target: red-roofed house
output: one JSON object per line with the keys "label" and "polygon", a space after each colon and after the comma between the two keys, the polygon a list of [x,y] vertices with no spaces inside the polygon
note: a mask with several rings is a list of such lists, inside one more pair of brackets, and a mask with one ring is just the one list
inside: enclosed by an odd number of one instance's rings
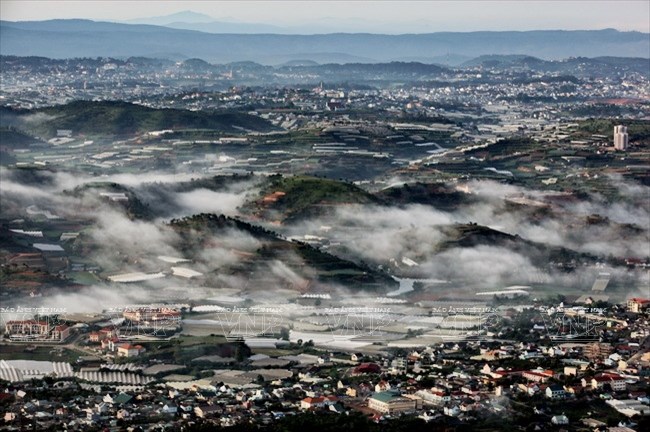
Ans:
{"label": "red-roofed house", "polygon": [[595,390],[602,389],[605,384],[609,384],[613,391],[626,391],[626,383],[624,378],[619,375],[615,374],[604,373],[595,376],[590,380],[583,378],[582,383],[583,387],[591,386],[591,389]]}
{"label": "red-roofed house", "polygon": [[301,401],[301,409],[306,409],[321,408],[330,405],[335,404],[339,399],[335,396],[322,396],[320,397],[308,397],[302,400]]}
{"label": "red-roofed house", "polygon": [[375,385],[375,392],[383,392],[391,389],[391,384],[384,380],[380,380],[378,384]]}
{"label": "red-roofed house", "polygon": [[547,382],[551,378],[552,378],[554,374],[552,370],[534,370],[528,371],[523,372],[522,376],[526,379],[538,383],[543,383]]}
{"label": "red-roofed house", "polygon": [[635,313],[640,313],[644,311],[650,307],[650,299],[638,298],[632,298],[627,301],[628,311]]}
{"label": "red-roofed house", "polygon": [[126,343],[117,346],[117,357],[136,357],[146,350],[140,345],[133,345]]}
{"label": "red-roofed house", "polygon": [[354,369],[354,374],[378,373],[382,372],[381,371],[381,367],[375,363],[362,363]]}

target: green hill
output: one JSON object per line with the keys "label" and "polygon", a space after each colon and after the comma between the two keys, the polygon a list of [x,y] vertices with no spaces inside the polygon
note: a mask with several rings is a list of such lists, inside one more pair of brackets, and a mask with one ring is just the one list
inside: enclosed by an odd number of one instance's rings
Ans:
{"label": "green hill", "polygon": [[[75,197],[80,198],[85,195],[91,195],[102,198],[104,202],[109,202],[116,206],[124,208],[127,216],[133,219],[146,219],[154,217],[151,210],[147,204],[143,203],[132,189],[117,183],[105,182],[90,182],[77,187],[71,191],[63,192]],[[124,194],[126,200],[112,201],[107,197],[102,197],[100,193]],[[95,201],[91,200],[93,206]]]}
{"label": "green hill", "polygon": [[[367,290],[383,292],[396,288],[397,282],[389,276],[366,266],[342,259],[301,242],[285,240],[275,233],[262,227],[223,215],[207,214],[200,214],[189,217],[170,221],[170,225],[178,234],[181,240],[181,250],[184,256],[200,261],[200,252],[206,248],[204,242],[234,231],[245,232],[261,242],[261,246],[252,253],[237,252],[245,256],[241,261],[226,270],[221,269],[220,274],[226,273],[246,278],[252,289],[268,289],[280,283],[286,288],[300,290],[325,289],[331,284],[345,287],[352,290]],[[279,265],[290,271],[293,276],[274,274],[273,268]]]}
{"label": "green hill", "polygon": [[412,184],[405,184],[401,186],[396,186],[385,189],[375,194],[379,199],[391,205],[419,204],[432,206],[439,210],[452,211],[463,205],[470,204],[476,200],[471,195],[458,191],[448,185],[441,183],[424,183],[419,182]]}
{"label": "green hill", "polygon": [[286,177],[279,175],[270,176],[267,184],[262,187],[259,199],[251,204],[255,207],[254,211],[266,219],[288,221],[321,215],[338,206],[350,204],[382,204],[381,199],[376,197],[353,184],[334,180],[305,176],[298,176]]}
{"label": "green hill", "polygon": [[607,119],[601,118],[599,119],[590,119],[582,121],[579,124],[577,133],[574,135],[587,137],[593,134],[597,134],[604,135],[611,138],[613,135],[614,126],[621,124],[627,126],[630,142],[640,144],[650,144],[650,121],[644,120],[627,120]]}
{"label": "green hill", "polygon": [[[75,134],[126,136],[164,129],[204,129],[221,131],[231,133],[241,133],[242,129],[257,131],[269,131],[274,129],[271,123],[259,117],[235,111],[192,111],[176,109],[156,109],[119,101],[104,101],[100,102],[82,101],[75,101],[68,104],[31,110],[14,111],[3,107],[3,115],[7,114],[22,128],[41,136],[51,137],[56,135],[57,129],[70,129]],[[42,114],[35,116],[29,114]]]}
{"label": "green hill", "polygon": [[40,140],[10,127],[0,127],[0,147],[4,148],[13,149],[21,149],[28,148],[32,144],[41,142]]}
{"label": "green hill", "polygon": [[457,224],[440,227],[446,239],[432,247],[438,253],[455,248],[473,248],[480,245],[502,247],[527,257],[534,263],[566,263],[571,261],[592,263],[597,261],[597,257],[562,247],[554,246],[527,240],[517,235],[513,235],[498,231],[485,226],[471,223],[467,224]]}

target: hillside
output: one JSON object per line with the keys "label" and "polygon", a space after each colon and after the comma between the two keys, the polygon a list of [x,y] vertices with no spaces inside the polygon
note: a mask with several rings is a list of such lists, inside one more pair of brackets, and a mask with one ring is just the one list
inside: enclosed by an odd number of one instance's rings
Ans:
{"label": "hillside", "polygon": [[443,211],[452,211],[463,205],[471,204],[474,200],[471,195],[458,191],[451,187],[443,183],[424,183],[418,182],[413,184],[405,184],[401,186],[394,186],[383,190],[375,194],[376,197],[390,205],[399,205],[416,204],[429,205]]}
{"label": "hillside", "polygon": [[358,63],[336,64],[330,64],[299,66],[285,66],[280,68],[280,71],[295,70],[299,70],[305,73],[315,73],[327,76],[332,75],[340,77],[340,79],[353,79],[358,75],[363,75],[372,74],[381,75],[383,79],[423,79],[432,75],[437,75],[450,71],[441,66],[416,62],[391,62],[387,63]]}
{"label": "hillside", "polygon": [[286,222],[323,214],[338,206],[349,204],[380,204],[381,200],[353,184],[334,180],[305,176],[284,177],[280,175],[270,176],[267,184],[262,186],[259,199],[248,205],[250,211],[268,220],[280,220]]}
{"label": "hillside", "polygon": [[254,252],[234,250],[233,252],[245,258],[225,269],[221,269],[219,273],[245,277],[251,289],[265,289],[279,283],[286,288],[302,291],[327,289],[326,284],[333,284],[353,290],[367,290],[383,292],[395,287],[398,283],[387,275],[359,264],[344,260],[315,248],[307,244],[283,239],[273,232],[262,227],[222,215],[208,214],[200,214],[189,217],[170,221],[170,225],[178,234],[181,240],[181,250],[185,256],[200,261],[200,255],[206,248],[215,247],[211,238],[219,239],[235,232],[244,232],[262,243]]}
{"label": "hillside", "polygon": [[[123,208],[127,216],[132,219],[148,219],[154,216],[148,204],[143,203],[132,189],[117,183],[103,182],[90,182],[77,187],[70,192],[64,191],[65,194],[79,198],[86,196],[90,196],[106,203],[110,203],[114,206]],[[117,194],[125,196],[125,200],[114,201],[107,196],[101,195],[102,193],[109,194]],[[95,206],[96,202],[94,199],[89,201],[91,206]]]}
{"label": "hillside", "polygon": [[15,163],[16,159],[14,155],[14,150],[25,149],[29,148],[33,144],[41,143],[41,141],[12,128],[4,127],[0,127],[0,165],[6,166]]}
{"label": "hillside", "polygon": [[[57,129],[70,129],[76,134],[125,136],[163,129],[207,129],[233,133],[241,132],[240,128],[257,131],[267,131],[275,129],[267,120],[251,115],[238,112],[229,112],[191,111],[175,109],[155,109],[124,102],[105,101],[101,102],[75,101],[68,104],[32,110],[13,111],[3,107],[3,117],[5,113],[8,121],[12,121],[22,128],[47,137],[55,136]],[[44,114],[40,116],[27,116],[31,114]]]}
{"label": "hillside", "polygon": [[638,120],[624,120],[623,122],[615,119],[600,119],[590,119],[579,122],[578,131],[575,136],[582,136],[587,137],[593,134],[611,136],[613,132],[614,126],[622,123],[626,125],[628,130],[629,139],[631,143],[650,145],[650,121]]}
{"label": "hillside", "polygon": [[643,74],[647,74],[650,67],[650,60],[646,57],[624,57],[602,56],[591,58],[587,58],[583,56],[569,58],[561,60],[546,60],[526,55],[483,55],[463,63],[460,67],[480,67],[490,69],[527,69],[547,73],[555,73],[572,74],[580,77],[597,75],[605,71],[618,70],[626,72],[633,72]]}
{"label": "hillside", "polygon": [[39,139],[35,138],[15,129],[7,127],[0,127],[0,148],[15,149],[21,149],[28,148],[31,144],[38,143],[43,143]]}
{"label": "hillside", "polygon": [[594,262],[598,259],[593,256],[581,253],[562,247],[551,246],[543,243],[533,242],[516,235],[509,234],[484,226],[471,223],[467,224],[457,224],[440,227],[446,239],[432,246],[436,254],[455,248],[473,248],[477,246],[492,246],[505,248],[529,258],[532,263],[563,263],[572,261],[581,262]]}

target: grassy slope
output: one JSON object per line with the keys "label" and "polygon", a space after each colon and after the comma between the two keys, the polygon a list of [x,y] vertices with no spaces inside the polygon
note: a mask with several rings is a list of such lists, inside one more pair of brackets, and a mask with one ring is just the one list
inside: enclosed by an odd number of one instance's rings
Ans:
{"label": "grassy slope", "polygon": [[323,211],[323,206],[351,204],[381,204],[381,200],[360,188],[350,183],[346,183],[334,180],[303,176],[285,177],[277,175],[269,178],[269,182],[262,190],[260,194],[262,198],[275,192],[284,192],[285,194],[272,203],[263,203],[261,198],[256,204],[269,210],[279,212],[283,215],[284,221],[294,220],[319,214]]}
{"label": "grassy slope", "polygon": [[[40,135],[50,137],[56,134],[57,129],[71,129],[73,133],[123,136],[165,129],[207,129],[233,133],[241,132],[240,128],[258,131],[268,131],[275,128],[267,121],[255,116],[239,112],[190,111],[175,109],[155,109],[124,102],[105,101],[101,102],[75,101],[65,105],[49,107],[31,111],[20,111],[14,112],[23,126]],[[45,114],[41,118],[28,124],[24,120],[28,114]]]}

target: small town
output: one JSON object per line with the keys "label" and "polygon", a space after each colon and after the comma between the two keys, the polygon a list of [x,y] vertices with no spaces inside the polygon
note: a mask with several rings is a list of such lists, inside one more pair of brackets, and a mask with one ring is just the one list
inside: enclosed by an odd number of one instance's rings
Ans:
{"label": "small town", "polygon": [[638,0],[561,1],[230,0],[0,0],[0,431],[176,432],[650,432],[650,2]]}
{"label": "small town", "polygon": [[[493,313],[499,320],[475,322],[474,336],[464,337],[452,326],[447,336],[440,325],[440,343],[417,345],[417,337],[401,348],[379,344],[355,351],[328,348],[328,342],[296,341],[292,332],[282,326],[277,334],[186,336],[179,327],[186,307],[142,307],[125,310],[118,325],[110,313],[75,322],[62,317],[45,316],[5,323],[4,347],[16,352],[42,353],[48,360],[1,360],[0,377],[4,382],[1,396],[5,430],[22,430],[32,423],[42,428],[74,430],[101,430],[129,423],[145,430],[166,430],[180,425],[207,424],[224,427],[242,423],[260,424],[306,412],[322,412],[333,417],[358,412],[378,423],[411,416],[451,427],[508,416],[513,425],[531,421],[543,430],[556,425],[571,425],[590,430],[627,431],[650,414],[649,386],[650,382],[649,326],[650,299],[632,298],[625,305],[610,304],[587,297],[582,303],[568,298],[560,305],[537,304],[497,307]],[[156,330],[179,326],[165,336],[158,336]],[[419,317],[409,317],[419,327]]]}

